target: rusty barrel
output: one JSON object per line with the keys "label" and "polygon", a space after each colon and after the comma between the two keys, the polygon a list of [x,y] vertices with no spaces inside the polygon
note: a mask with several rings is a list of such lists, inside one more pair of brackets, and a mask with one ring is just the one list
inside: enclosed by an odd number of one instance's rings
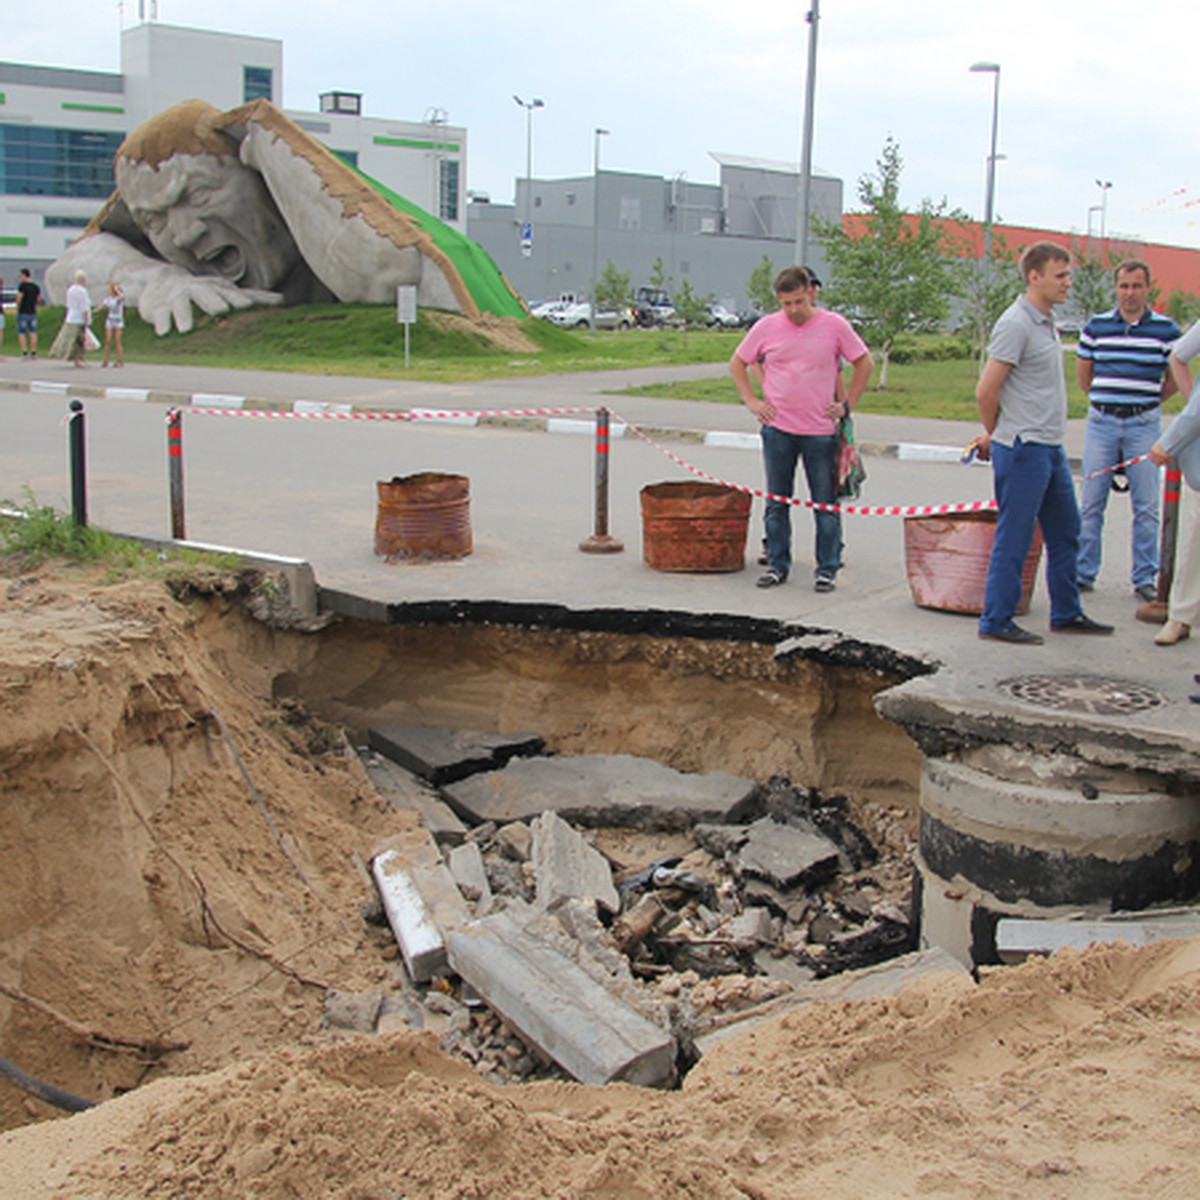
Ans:
{"label": "rusty barrel", "polygon": [[[946,611],[975,614],[982,613],[988,565],[995,536],[996,513],[993,509],[976,512],[907,517],[904,522],[906,571],[914,601],[919,606]],[[1029,608],[1043,546],[1040,528],[1035,526],[1033,541],[1023,566],[1021,596],[1016,613],[1024,614]]]}
{"label": "rusty barrel", "polygon": [[378,501],[374,543],[374,553],[391,561],[412,559],[435,560],[457,559],[466,556],[472,549],[469,503],[469,478],[460,475],[426,472],[377,482]]}
{"label": "rusty barrel", "polygon": [[643,529],[643,560],[648,567],[661,571],[702,572],[730,572],[744,569],[745,549],[751,501],[749,494],[724,485],[702,482],[678,481],[647,485],[640,492]]}

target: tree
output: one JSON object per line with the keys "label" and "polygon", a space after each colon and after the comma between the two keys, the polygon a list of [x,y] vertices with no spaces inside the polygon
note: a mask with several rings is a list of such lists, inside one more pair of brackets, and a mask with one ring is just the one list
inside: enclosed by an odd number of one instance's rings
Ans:
{"label": "tree", "polygon": [[1200,294],[1185,291],[1176,287],[1170,293],[1167,299],[1164,310],[1181,328],[1187,328],[1200,318]]}
{"label": "tree", "polygon": [[1019,262],[1021,247],[1010,248],[1002,235],[993,230],[990,242],[990,262],[974,256],[974,229],[960,222],[962,237],[959,247],[960,256],[954,267],[956,293],[963,302],[964,322],[969,338],[973,357],[982,365],[993,326],[998,318],[1023,288]]}
{"label": "tree", "polygon": [[682,321],[685,329],[705,324],[709,309],[715,298],[712,294],[700,295],[693,290],[686,277],[679,286],[674,303],[676,313]]}
{"label": "tree", "polygon": [[607,260],[601,277],[597,281],[595,289],[595,299],[597,311],[619,310],[630,303],[631,295],[631,272],[620,272],[611,260]]}
{"label": "tree", "polygon": [[1093,253],[1089,243],[1082,248],[1076,239],[1072,245],[1073,262],[1068,305],[1083,323],[1094,314],[1111,310],[1115,304],[1115,296],[1113,272],[1118,261],[1107,248]]}
{"label": "tree", "polygon": [[650,286],[662,290],[668,290],[673,278],[665,274],[665,268],[662,257],[658,256],[653,262],[650,273]]}
{"label": "tree", "polygon": [[950,315],[949,297],[955,291],[954,264],[943,223],[947,215],[945,201],[936,206],[924,199],[915,215],[905,213],[899,205],[899,182],[903,164],[897,143],[890,135],[886,140],[874,174],[860,177],[857,194],[865,209],[858,219],[862,229],[850,236],[842,225],[814,218],[817,235],[824,243],[833,281],[825,293],[825,302],[848,313],[878,349],[882,360],[878,388],[886,388],[890,350],[898,334],[934,329]]}
{"label": "tree", "polygon": [[774,311],[778,306],[774,288],[774,280],[776,272],[768,256],[764,254],[762,259],[752,271],[747,282],[746,291],[752,305],[759,311],[763,313]]}

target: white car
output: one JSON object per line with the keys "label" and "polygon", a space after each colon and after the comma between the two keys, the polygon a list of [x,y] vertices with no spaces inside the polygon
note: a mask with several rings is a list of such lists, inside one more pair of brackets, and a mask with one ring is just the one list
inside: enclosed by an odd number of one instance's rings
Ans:
{"label": "white car", "polygon": [[[548,319],[559,326],[570,328],[589,328],[591,323],[591,306],[588,301],[564,306],[548,314]],[[633,323],[632,315],[626,307],[618,310],[599,309],[596,314],[596,328],[601,329],[630,328]]]}
{"label": "white car", "polygon": [[741,326],[741,318],[736,314],[720,303],[716,303],[709,306],[706,322],[710,327],[729,328],[735,328]]}

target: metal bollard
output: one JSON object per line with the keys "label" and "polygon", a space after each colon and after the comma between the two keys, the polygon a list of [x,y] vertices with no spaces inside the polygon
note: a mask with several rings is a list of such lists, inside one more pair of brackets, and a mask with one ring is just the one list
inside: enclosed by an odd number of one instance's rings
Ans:
{"label": "metal bollard", "polygon": [[1140,606],[1135,613],[1136,619],[1145,623],[1164,624],[1167,619],[1169,593],[1173,582],[1182,478],[1182,473],[1178,466],[1169,466],[1165,470],[1160,546],[1160,567],[1158,577],[1156,599]]}
{"label": "metal bollard", "polygon": [[599,407],[596,413],[595,521],[593,534],[579,543],[579,549],[586,553],[612,553],[624,551],[624,545],[620,539],[610,536],[608,532],[608,480],[610,429],[610,412],[606,407]]}
{"label": "metal bollard", "polygon": [[71,479],[72,517],[76,525],[87,527],[88,522],[87,513],[85,427],[84,407],[82,402],[73,398],[69,404],[70,415],[68,419],[69,447],[69,463]]}
{"label": "metal bollard", "polygon": [[186,539],[183,476],[182,421],[182,410],[173,408],[167,413],[167,441],[171,528],[172,539],[182,540]]}

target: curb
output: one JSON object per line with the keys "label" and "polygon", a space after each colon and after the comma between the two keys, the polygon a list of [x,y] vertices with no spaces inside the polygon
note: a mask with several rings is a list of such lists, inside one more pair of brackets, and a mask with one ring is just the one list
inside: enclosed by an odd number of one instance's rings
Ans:
{"label": "curb", "polygon": [[[585,418],[456,414],[440,415],[440,410],[421,408],[401,409],[380,405],[362,405],[300,400],[291,402],[220,393],[185,393],[126,387],[73,386],[63,381],[0,381],[0,389],[41,394],[68,395],[88,399],[108,399],[168,405],[179,408],[220,408],[229,410],[314,416],[324,414],[342,416],[407,412],[415,422],[470,427],[492,427],[574,435],[594,435],[595,423]],[[653,440],[667,440],[724,449],[760,450],[761,443],[757,432],[698,430],[669,427],[639,426],[640,431]],[[959,463],[963,449],[954,446],[919,443],[887,443],[864,441],[857,444],[860,453],[868,457],[887,457],[904,461],[930,463]],[[609,436],[614,439],[626,436],[626,423],[613,420]],[[1072,470],[1081,470],[1081,460],[1069,458]]]}

